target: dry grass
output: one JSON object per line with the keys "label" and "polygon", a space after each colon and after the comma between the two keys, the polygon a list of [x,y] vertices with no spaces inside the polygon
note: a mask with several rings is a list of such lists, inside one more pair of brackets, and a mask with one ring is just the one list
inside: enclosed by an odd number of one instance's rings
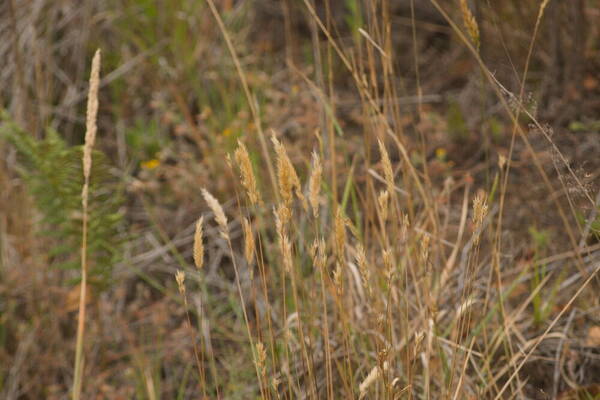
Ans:
{"label": "dry grass", "polygon": [[98,96],[101,55],[100,50],[97,50],[93,58],[89,83],[86,122],[86,130],[82,161],[83,165],[84,185],[82,191],[82,227],[81,270],[81,276],[79,300],[79,310],[77,330],[76,351],[74,366],[74,373],[72,395],[73,400],[78,400],[81,396],[81,390],[83,378],[84,357],[83,350],[86,315],[87,283],[88,266],[87,257],[88,210],[89,192],[89,186],[92,163],[92,152],[96,136],[97,130]]}
{"label": "dry grass", "polygon": [[[152,68],[141,68],[139,74],[153,90],[153,105],[169,138],[159,150],[138,160],[131,155],[139,140],[127,119],[109,119],[109,106],[148,117],[138,100],[120,102],[118,95],[133,96],[99,79],[99,52],[92,63],[83,154],[84,187],[81,217],[84,234],[80,275],[44,267],[54,260],[42,250],[49,241],[20,223],[37,220],[18,200],[23,191],[10,148],[0,148],[7,168],[0,168],[0,184],[12,182],[0,199],[3,209],[0,218],[0,341],[0,389],[6,399],[63,398],[71,389],[73,398],[450,399],[509,399],[564,398],[596,390],[600,368],[597,333],[600,250],[594,231],[598,212],[596,143],[559,125],[555,136],[528,101],[527,90],[540,83],[548,57],[543,39],[551,36],[543,22],[560,11],[549,1],[519,10],[516,1],[498,8],[461,0],[452,6],[433,0],[431,4],[349,1],[341,11],[334,2],[285,2],[283,51],[277,50],[279,37],[251,29],[260,11],[235,2],[210,0],[200,8],[202,23],[191,17],[174,30],[181,29],[182,43],[166,43],[174,49],[186,48],[186,30],[203,30],[214,49],[194,48],[196,56],[173,62],[159,53],[155,66],[169,77],[145,80]],[[99,110],[100,146],[115,154],[114,176],[122,177],[127,195],[124,261],[114,267],[112,285],[102,293],[86,283],[95,262],[87,256],[88,195],[98,107],[98,89],[105,83],[106,111]],[[233,83],[205,95],[187,94],[181,83],[193,76],[197,56]],[[15,51],[15,89],[23,98],[31,71]],[[592,96],[595,77],[584,75],[566,96]],[[25,101],[11,110],[17,120],[36,102]],[[67,278],[81,277],[80,291],[67,288]],[[513,30],[509,24],[522,18],[529,15],[528,26]],[[206,105],[215,97],[227,100],[220,110]],[[588,17],[600,11],[590,4],[581,6]],[[499,37],[505,53],[494,51],[493,42]],[[590,44],[589,63],[600,62]],[[225,130],[213,121],[228,117]],[[8,19],[17,27],[19,11]],[[145,89],[132,75],[132,87]],[[511,73],[495,68],[510,65]],[[285,53],[285,65],[275,56]]]}

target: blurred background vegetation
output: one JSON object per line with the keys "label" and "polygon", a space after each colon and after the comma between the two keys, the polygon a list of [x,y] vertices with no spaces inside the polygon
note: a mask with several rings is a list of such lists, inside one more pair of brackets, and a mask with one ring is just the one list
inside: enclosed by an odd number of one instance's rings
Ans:
{"label": "blurred background vegetation", "polygon": [[[285,143],[293,163],[305,172],[319,132],[335,129],[339,172],[356,172],[355,182],[340,179],[327,190],[339,194],[356,224],[360,224],[359,195],[352,187],[363,184],[370,171],[352,167],[376,156],[376,141],[366,132],[369,116],[359,90],[303,0],[221,0],[215,2],[242,67],[262,126],[258,126],[224,37],[205,0],[5,0],[0,3],[0,206],[0,397],[7,399],[63,399],[71,387],[79,272],[81,167],[80,158],[85,129],[85,110],[90,60],[97,47],[103,51],[98,132],[92,184],[90,251],[93,261],[85,387],[86,398],[198,399],[189,333],[173,276],[175,269],[192,266],[191,246],[196,218],[207,210],[199,191],[206,186],[228,207],[235,206],[239,186],[225,160],[242,139],[263,179],[262,190],[270,192],[257,131],[274,132]],[[430,1],[411,1],[308,0],[341,49],[367,80],[377,82],[385,67],[381,61],[368,62],[376,51],[369,41],[383,43],[389,27],[394,99],[381,105],[395,131],[401,132],[414,165],[426,173],[430,191],[441,191],[446,182],[468,179],[492,192],[497,154],[508,154],[512,126],[468,50]],[[600,157],[600,5],[594,0],[550,1],[541,24],[524,86],[527,106],[568,159],[587,191],[565,179],[562,188],[573,188],[574,224],[584,225],[593,209],[584,200],[598,192]],[[214,351],[219,354],[220,394],[226,399],[258,397],[249,348],[242,343],[244,332],[226,248],[217,239],[207,242],[208,264],[196,305],[208,315]],[[540,260],[570,249],[556,211],[548,202],[549,195],[539,183],[526,147],[516,143],[506,227],[516,233],[508,239],[515,260]],[[471,7],[480,27],[480,56],[507,92],[518,94],[539,7],[538,1],[473,1]],[[533,147],[558,182],[562,167],[542,133],[523,120]],[[528,369],[524,378],[532,387],[547,390],[543,362]],[[600,324],[597,316],[587,312],[573,333],[584,338],[588,324]],[[459,1],[440,2],[453,20],[462,26]],[[531,314],[538,324],[557,311],[539,304]],[[580,375],[582,384],[591,384],[600,364],[596,358],[594,366]],[[599,220],[595,221],[584,241],[590,245],[598,242]],[[545,277],[540,265],[532,288]],[[449,220],[455,224],[460,210],[453,210]],[[208,228],[208,236],[215,237],[216,228]],[[598,310],[597,300],[588,308]],[[198,328],[206,336],[207,325]]]}

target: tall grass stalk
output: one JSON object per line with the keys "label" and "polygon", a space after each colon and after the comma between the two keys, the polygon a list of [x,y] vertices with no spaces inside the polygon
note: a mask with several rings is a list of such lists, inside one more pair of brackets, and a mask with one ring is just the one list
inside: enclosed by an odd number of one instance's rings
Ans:
{"label": "tall grass stalk", "polygon": [[92,163],[92,152],[95,140],[97,129],[98,94],[101,57],[101,53],[99,49],[95,53],[92,63],[89,86],[86,121],[86,130],[85,141],[83,151],[83,167],[84,183],[82,191],[82,235],[81,258],[81,276],[78,320],[76,344],[76,352],[74,368],[74,377],[72,391],[72,400],[79,400],[81,395],[84,363],[83,349],[85,328],[88,265],[87,254],[88,214],[88,205],[90,174]]}

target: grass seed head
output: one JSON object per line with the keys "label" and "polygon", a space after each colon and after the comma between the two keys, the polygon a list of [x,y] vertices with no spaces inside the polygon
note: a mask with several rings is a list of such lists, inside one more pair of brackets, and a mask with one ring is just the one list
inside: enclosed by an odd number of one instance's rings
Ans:
{"label": "grass seed head", "polygon": [[464,25],[471,40],[475,46],[477,50],[479,50],[480,44],[480,39],[479,28],[476,20],[469,8],[467,4],[467,0],[460,0],[460,7]]}
{"label": "grass seed head", "polygon": [[195,231],[194,240],[193,255],[195,266],[199,269],[203,268],[204,259],[204,255],[203,232],[203,217],[200,217],[197,222]]}
{"label": "grass seed head", "polygon": [[388,217],[389,211],[389,192],[388,190],[384,190],[379,194],[378,199],[379,208],[380,208],[382,222],[384,222],[385,223]]}
{"label": "grass seed head", "polygon": [[83,172],[85,177],[89,177],[92,163],[92,149],[94,145],[97,129],[98,94],[100,79],[99,79],[101,55],[99,48],[93,58],[89,83],[88,100],[87,104],[86,125],[86,129],[83,159]]}
{"label": "grass seed head", "polygon": [[213,212],[215,216],[215,219],[220,228],[221,232],[221,236],[225,239],[229,238],[228,224],[227,219],[222,207],[216,198],[209,192],[203,188],[202,190],[202,194],[209,207]]}
{"label": "grass seed head", "polygon": [[315,239],[312,244],[310,249],[312,260],[313,258],[313,263],[318,269],[322,269],[325,267],[327,259],[326,252],[326,245],[324,239],[320,238],[321,239]]}
{"label": "grass seed head", "polygon": [[282,204],[272,210],[274,214],[276,231],[280,239],[285,232],[287,226],[291,218],[291,211],[288,207]]}
{"label": "grass seed head", "polygon": [[254,256],[255,248],[255,244],[254,237],[250,223],[247,218],[243,218],[242,223],[243,221],[244,241],[244,253],[246,261],[251,266]]}
{"label": "grass seed head", "polygon": [[383,250],[382,255],[384,266],[384,270],[387,278],[390,279],[394,271],[393,270],[393,256],[391,250],[392,249],[387,249]]}
{"label": "grass seed head", "polygon": [[286,151],[284,146],[273,136],[272,140],[277,157],[277,170],[279,190],[283,203],[290,208],[293,198],[293,194],[295,191],[296,196],[300,199],[305,209],[307,208],[306,201],[302,193],[301,188],[300,181]]}
{"label": "grass seed head", "polygon": [[263,379],[266,375],[266,362],[267,356],[266,349],[263,343],[259,341],[256,345],[256,351],[257,359],[256,357],[257,368],[260,372],[263,377]]}
{"label": "grass seed head", "polygon": [[181,295],[185,294],[185,272],[181,270],[178,270],[175,275],[176,283],[177,281],[179,291]]}
{"label": "grass seed head", "polygon": [[312,169],[309,181],[309,199],[313,212],[314,217],[317,218],[319,213],[319,197],[321,185],[323,168],[317,153],[313,150],[312,157]]}
{"label": "grass seed head", "polygon": [[342,213],[341,209],[339,207],[335,215],[334,226],[334,234],[336,253],[339,260],[343,259],[344,248],[346,241],[346,226],[348,222],[346,218]]}
{"label": "grass seed head", "polygon": [[235,159],[239,167],[241,180],[242,184],[246,190],[248,197],[253,205],[257,205],[261,203],[261,198],[260,193],[257,188],[257,184],[249,154],[246,147],[242,142],[238,141],[238,147],[234,154]]}
{"label": "grass seed head", "polygon": [[367,259],[364,248],[360,242],[356,247],[356,260],[361,278],[362,283],[364,288],[366,289],[370,298],[372,293],[372,289],[370,283],[370,272],[367,263]]}
{"label": "grass seed head", "polygon": [[487,197],[486,193],[483,191],[479,191],[473,201],[473,218],[474,232],[473,232],[475,244],[478,244],[484,220],[488,212]]}
{"label": "grass seed head", "polygon": [[393,194],[394,186],[394,175],[392,166],[390,158],[386,148],[382,141],[378,139],[378,144],[381,156],[383,170],[388,192]]}

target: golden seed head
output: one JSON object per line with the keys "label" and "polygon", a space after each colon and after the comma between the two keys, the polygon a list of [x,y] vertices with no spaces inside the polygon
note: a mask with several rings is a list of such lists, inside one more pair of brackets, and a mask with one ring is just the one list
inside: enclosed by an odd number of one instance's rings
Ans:
{"label": "golden seed head", "polygon": [[482,224],[487,214],[488,208],[486,195],[485,191],[479,191],[473,201],[473,219],[475,226],[479,228]]}
{"label": "golden seed head", "polygon": [[182,294],[185,294],[185,272],[181,270],[178,270],[175,275],[176,281],[178,285],[179,292]]}
{"label": "golden seed head", "polygon": [[370,284],[370,272],[367,263],[367,259],[364,248],[360,242],[356,247],[356,260],[361,277],[362,282],[363,286],[367,291],[370,297],[372,290]]}
{"label": "golden seed head", "polygon": [[280,194],[284,204],[289,207],[292,201],[294,192],[301,201],[304,208],[307,209],[306,200],[302,194],[300,181],[284,147],[273,135],[272,140],[277,157],[277,170],[279,189]]}
{"label": "golden seed head", "polygon": [[321,187],[323,167],[317,154],[314,150],[312,156],[312,169],[309,181],[309,198],[310,202],[313,212],[314,217],[317,218],[319,213],[319,196]]}
{"label": "golden seed head", "polygon": [[195,231],[194,240],[193,255],[195,266],[199,269],[203,268],[204,258],[203,231],[203,217],[200,217],[197,222]]}
{"label": "golden seed head", "polygon": [[261,373],[261,375],[265,376],[266,374],[266,362],[267,356],[265,347],[263,343],[261,342],[257,342],[256,347],[257,358],[256,360],[257,364],[257,368]]}
{"label": "golden seed head", "polygon": [[387,189],[389,193],[393,193],[394,187],[394,175],[392,165],[387,150],[384,145],[382,141],[378,139],[378,144],[381,156],[382,163],[385,181],[386,181]]}
{"label": "golden seed head", "polygon": [[346,217],[342,213],[341,209],[339,207],[335,215],[334,225],[334,234],[336,249],[336,253],[340,261],[343,257],[344,252],[344,248],[346,241],[346,226],[348,222]]}
{"label": "golden seed head", "polygon": [[209,207],[215,215],[215,219],[220,228],[221,232],[221,236],[225,239],[229,239],[228,225],[227,218],[224,212],[222,207],[216,198],[209,192],[203,188],[202,190],[202,194]]}
{"label": "golden seed head", "polygon": [[243,221],[244,241],[244,253],[246,261],[250,266],[253,260],[255,249],[255,243],[253,234],[252,229],[250,223],[247,218],[243,218],[242,223]]}
{"label": "golden seed head", "polygon": [[[373,367],[365,379],[360,383],[359,388],[359,399],[362,399],[366,397],[368,388],[382,376],[382,371],[379,365]],[[387,361],[384,364],[384,369],[387,369]]]}
{"label": "golden seed head", "polygon": [[238,147],[235,152],[234,156],[240,170],[240,176],[242,184],[245,188],[250,201],[253,205],[257,205],[261,203],[261,199],[260,194],[257,188],[257,184],[249,154],[246,147],[242,142],[238,141]]}
{"label": "golden seed head", "polygon": [[469,8],[467,4],[467,0],[460,0],[460,7],[464,25],[471,39],[477,50],[479,50],[480,44],[480,39],[479,28],[476,20]]}
{"label": "golden seed head", "polygon": [[273,210],[275,221],[276,231],[280,240],[281,240],[281,236],[285,233],[285,229],[291,217],[291,213],[289,209],[285,205],[281,204],[276,209],[275,206]]}
{"label": "golden seed head", "polygon": [[384,269],[386,276],[387,274],[388,279],[390,278],[393,272],[393,257],[392,253],[390,249],[387,249],[383,250],[382,255],[384,265]]}
{"label": "golden seed head", "polygon": [[99,85],[100,81],[99,77],[100,69],[101,53],[98,48],[93,58],[89,83],[86,122],[86,129],[83,159],[83,172],[85,177],[89,177],[91,169],[92,159],[92,149],[94,145],[97,130],[97,126],[98,96]]}
{"label": "golden seed head", "polygon": [[314,240],[310,250],[314,265],[319,269],[321,269],[325,267],[327,259],[326,252],[326,245],[324,240],[322,238]]}
{"label": "golden seed head", "polygon": [[473,218],[474,230],[473,234],[474,244],[478,245],[480,240],[481,230],[483,223],[488,211],[487,198],[485,191],[481,190],[477,194],[473,201]]}
{"label": "golden seed head", "polygon": [[461,304],[458,308],[456,312],[456,319],[460,318],[465,312],[469,310],[469,308],[476,302],[473,297],[469,297],[468,299]]}

